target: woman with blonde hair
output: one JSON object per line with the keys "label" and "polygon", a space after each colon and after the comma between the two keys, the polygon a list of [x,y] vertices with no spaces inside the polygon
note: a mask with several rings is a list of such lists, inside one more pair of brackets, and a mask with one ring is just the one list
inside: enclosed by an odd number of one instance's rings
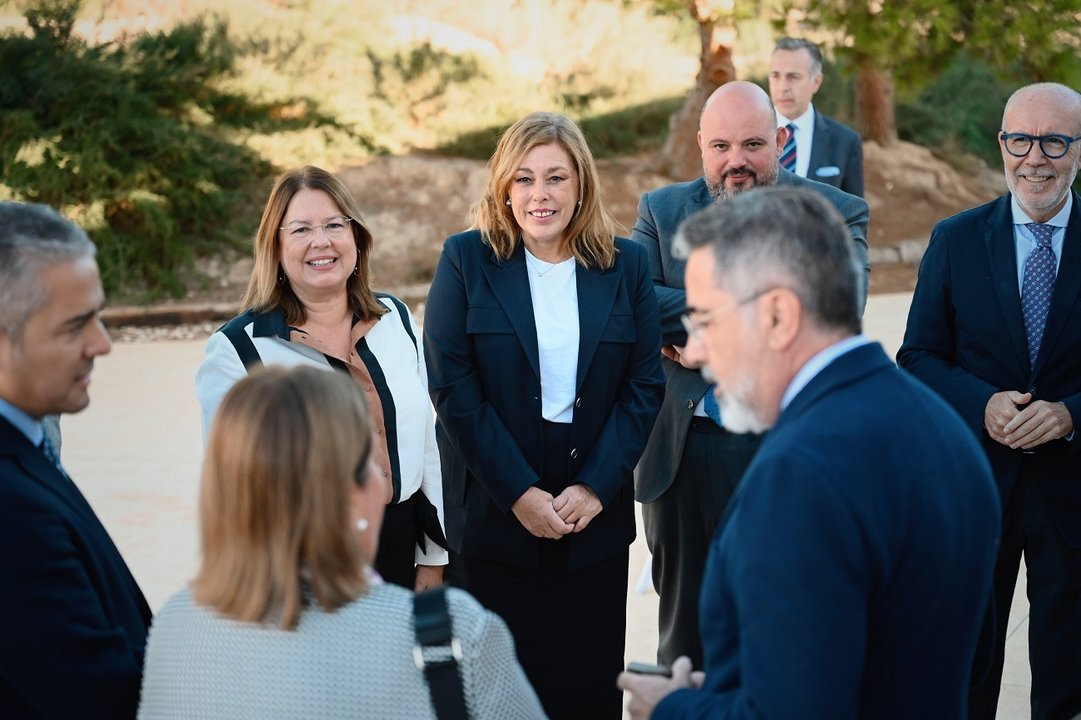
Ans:
{"label": "woman with blonde hair", "polygon": [[[307,367],[262,369],[236,383],[221,402],[208,439],[200,501],[202,563],[192,585],[171,598],[154,620],[148,642],[139,718],[224,718],[317,717],[434,718],[424,674],[414,661],[413,595],[409,590],[382,582],[366,565],[376,554],[387,484],[374,463],[374,442],[362,392],[348,376]],[[450,589],[446,598],[461,657],[459,667],[464,696],[471,718],[543,717],[537,699],[514,658],[513,642],[503,623],[466,594]]]}
{"label": "woman with blonde hair", "polygon": [[658,413],[663,389],[659,312],[644,249],[615,236],[615,223],[603,205],[594,161],[579,127],[563,115],[533,112],[507,129],[490,161],[487,189],[473,211],[474,228],[446,240],[428,297],[424,334],[430,390],[437,411],[451,553],[448,576],[505,619],[515,637],[520,659],[547,712],[554,718],[620,718],[622,697],[613,684],[623,664],[629,546],[635,536],[632,472]]}
{"label": "woman with blonde hair", "polygon": [[267,202],[254,243],[255,264],[242,304],[243,312],[212,335],[196,377],[196,391],[202,410],[204,438],[224,393],[251,368],[263,365],[310,365],[348,374],[365,392],[375,428],[374,463],[387,481],[387,512],[375,568],[387,581],[420,590],[440,583],[448,554],[442,523],[442,490],[431,403],[426,392],[426,374],[420,337],[408,308],[397,298],[371,290],[370,257],[373,239],[351,194],[339,179],[319,168],[309,166],[285,173],[276,183]]}

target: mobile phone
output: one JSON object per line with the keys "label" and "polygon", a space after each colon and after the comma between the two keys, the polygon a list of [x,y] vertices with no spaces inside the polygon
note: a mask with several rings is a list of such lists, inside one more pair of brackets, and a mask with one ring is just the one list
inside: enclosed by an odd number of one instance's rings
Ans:
{"label": "mobile phone", "polygon": [[666,677],[671,677],[671,668],[667,666],[640,662],[630,662],[627,666],[627,672],[638,674],[659,676]]}

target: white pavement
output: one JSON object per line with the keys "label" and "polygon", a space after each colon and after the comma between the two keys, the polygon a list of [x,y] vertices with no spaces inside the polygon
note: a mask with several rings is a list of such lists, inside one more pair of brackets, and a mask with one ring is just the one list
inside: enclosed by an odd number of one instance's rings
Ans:
{"label": "white pavement", "polygon": [[[90,407],[81,414],[63,417],[63,462],[109,530],[155,610],[194,575],[198,561],[197,506],[202,447],[198,408],[194,395],[193,375],[202,355],[203,340],[193,341],[160,341],[115,345],[112,354],[98,360],[93,376]],[[1017,720],[1029,717],[1028,698],[1030,679],[1027,658],[1028,609],[1022,572],[1013,606],[999,718]],[[640,594],[633,591],[647,554],[642,533],[632,546],[629,588],[627,659],[655,660],[657,597],[652,591]],[[882,342],[889,354],[894,355],[901,341],[911,294],[871,295],[865,317],[866,334]]]}

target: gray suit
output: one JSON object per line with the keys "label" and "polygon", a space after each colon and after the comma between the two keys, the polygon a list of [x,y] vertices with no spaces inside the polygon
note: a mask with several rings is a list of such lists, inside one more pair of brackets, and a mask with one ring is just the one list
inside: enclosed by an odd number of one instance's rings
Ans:
{"label": "gray suit", "polygon": [[[698,432],[690,433],[695,408],[709,386],[700,374],[665,359],[666,388],[660,414],[635,472],[635,497],[642,504],[647,541],[653,554],[653,578],[660,597],[658,661],[668,663],[685,653],[701,668],[701,651],[697,621],[698,596],[705,559],[712,536],[739,479],[758,445],[759,435],[734,435],[701,418],[693,423]],[[683,346],[687,338],[679,318],[686,304],[684,285],[685,261],[672,257],[671,244],[682,221],[713,203],[703,178],[667,186],[642,195],[631,239],[646,247],[661,314],[663,344]],[[867,246],[868,205],[861,198],[780,169],[777,184],[811,188],[825,195],[845,218],[865,273],[869,273]],[[861,312],[866,300],[866,282],[860,301]]]}

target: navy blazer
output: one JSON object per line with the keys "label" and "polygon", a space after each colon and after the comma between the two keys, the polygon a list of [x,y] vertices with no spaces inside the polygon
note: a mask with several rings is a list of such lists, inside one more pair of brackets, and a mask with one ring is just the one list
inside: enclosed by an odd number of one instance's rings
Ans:
{"label": "navy blazer", "polygon": [[[1029,458],[1057,527],[1072,547],[1081,547],[1081,341],[1081,199],[1075,192],[1040,352],[1033,368],[1029,363],[1018,283],[1011,200],[1008,194],[937,223],[921,264],[898,362],[940,394],[960,414],[988,454],[1004,503],[1010,496],[1024,458]],[[984,411],[991,396],[1000,390],[1030,391],[1034,399],[1065,403],[1076,427],[1073,442],[1060,439],[1037,447],[1031,456],[993,441],[984,429]]]}
{"label": "navy blazer", "polygon": [[[476,230],[453,235],[445,243],[427,299],[424,323],[424,345],[430,390],[437,415],[437,434],[443,473],[447,538],[453,550],[465,556],[529,567],[538,567],[540,540],[525,530],[511,510],[514,501],[539,480],[544,462],[540,375],[536,329],[524,251],[520,244],[510,259],[500,262]],[[653,425],[663,393],[658,310],[645,251],[630,241],[616,238],[617,260],[608,270],[576,268],[580,339],[570,461],[570,483],[584,483],[596,492],[604,508],[581,533],[568,536],[570,569],[582,568],[605,559],[627,547],[635,537],[632,472]]]}
{"label": "navy blazer", "polygon": [[811,154],[808,167],[807,178],[831,185],[851,194],[864,197],[863,151],[861,138],[854,130],[820,113],[816,109],[814,114],[815,120]]}
{"label": "navy blazer", "polygon": [[[686,305],[684,285],[685,260],[672,256],[671,246],[679,227],[687,218],[709,206],[714,202],[702,177],[693,181],[669,185],[643,195],[638,205],[638,216],[630,238],[646,248],[661,314],[663,343],[682,346],[688,341],[679,317]],[[643,454],[636,476],[636,497],[642,503],[653,502],[669,488],[680,465],[686,437],[696,405],[709,385],[698,370],[689,370],[665,358],[662,363],[667,377],[666,393],[654,432]],[[863,199],[824,184],[811,181],[780,168],[776,185],[808,188],[819,192],[835,206],[844,218],[849,229],[857,256],[864,269],[864,289],[859,300],[861,316],[866,299],[866,282],[869,272],[867,233],[869,218],[868,205]]]}
{"label": "navy blazer", "polygon": [[795,396],[763,441],[734,496],[726,520],[711,547],[701,594],[701,629],[705,653],[705,683],[701,690],[674,692],[658,705],[652,718],[729,718],[874,719],[964,718],[969,677],[991,584],[999,536],[1000,506],[986,457],[956,414],[934,393],[895,367],[877,343],[860,346],[833,360]]}
{"label": "navy blazer", "polygon": [[0,416],[0,624],[0,717],[99,718],[134,718],[137,709],[144,650],[151,613],[143,595],[112,540],[79,490],[47,460],[42,452],[5,419]]}

